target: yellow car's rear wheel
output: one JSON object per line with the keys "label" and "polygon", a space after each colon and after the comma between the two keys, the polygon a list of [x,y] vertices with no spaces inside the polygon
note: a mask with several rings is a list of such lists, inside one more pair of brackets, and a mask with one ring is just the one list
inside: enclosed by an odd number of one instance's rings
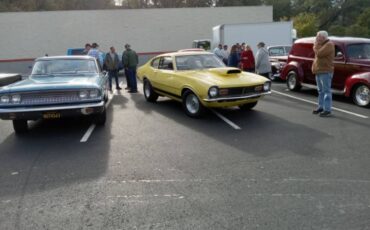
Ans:
{"label": "yellow car's rear wheel", "polygon": [[205,110],[205,108],[201,103],[199,99],[192,91],[188,90],[183,94],[182,99],[183,107],[187,115],[191,117],[200,117],[204,114]]}

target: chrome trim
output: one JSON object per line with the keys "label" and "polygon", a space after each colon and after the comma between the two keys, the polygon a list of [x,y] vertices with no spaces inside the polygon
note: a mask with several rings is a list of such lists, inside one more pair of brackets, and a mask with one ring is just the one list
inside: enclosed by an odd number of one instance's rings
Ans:
{"label": "chrome trim", "polygon": [[[317,86],[312,84],[305,83],[301,83],[302,86],[310,89],[317,89]],[[345,90],[341,90],[331,89],[332,93],[334,94],[341,95],[345,94]]]}
{"label": "chrome trim", "polygon": [[2,110],[0,107],[0,113],[11,113],[30,112],[50,111],[59,110],[78,109],[88,108],[95,107],[100,107],[104,106],[104,101],[100,101],[102,102],[94,103],[89,103],[73,105],[65,106],[66,105],[62,106],[42,107],[24,107],[18,108],[20,107],[5,108],[7,109],[2,108]]}
{"label": "chrome trim", "polygon": [[239,100],[246,99],[256,97],[262,96],[265,95],[271,94],[271,91],[267,91],[269,92],[265,92],[256,94],[247,95],[243,96],[239,96],[233,97],[234,96],[229,97],[225,97],[215,98],[210,99],[208,98],[202,100],[206,102],[210,102],[227,101]]}

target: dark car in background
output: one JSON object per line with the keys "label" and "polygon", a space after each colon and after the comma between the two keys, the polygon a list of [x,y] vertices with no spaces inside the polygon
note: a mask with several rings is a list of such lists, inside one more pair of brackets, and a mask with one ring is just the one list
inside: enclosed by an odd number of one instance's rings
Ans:
{"label": "dark car in background", "polygon": [[0,87],[8,85],[18,81],[22,80],[22,76],[20,74],[4,73],[0,73]]}
{"label": "dark car in background", "polygon": [[[370,87],[370,39],[347,37],[328,37],[335,45],[334,74],[332,82],[332,92],[336,94],[341,94],[352,98],[355,104],[362,107],[370,107],[370,95],[369,91]],[[281,74],[281,78],[287,81],[287,86],[289,90],[296,91],[300,90],[302,86],[310,88],[317,88],[316,85],[315,75],[312,73],[311,69],[314,58],[313,45],[315,41],[315,37],[298,39],[296,40],[288,57],[287,63]]]}
{"label": "dark car in background", "polygon": [[271,80],[278,79],[280,79],[280,76],[281,72],[285,65],[287,61],[289,53],[291,49],[291,46],[287,45],[282,45],[280,46],[271,46],[267,47],[269,54],[269,59],[271,64],[272,72],[271,76]]}

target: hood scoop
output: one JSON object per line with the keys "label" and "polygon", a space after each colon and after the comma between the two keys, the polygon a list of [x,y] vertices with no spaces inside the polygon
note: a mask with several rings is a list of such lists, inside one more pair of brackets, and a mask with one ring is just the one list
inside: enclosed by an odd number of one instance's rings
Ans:
{"label": "hood scoop", "polygon": [[227,68],[219,68],[211,69],[210,71],[218,74],[226,76],[229,75],[239,74],[243,71],[239,70],[241,69],[235,68],[225,67]]}

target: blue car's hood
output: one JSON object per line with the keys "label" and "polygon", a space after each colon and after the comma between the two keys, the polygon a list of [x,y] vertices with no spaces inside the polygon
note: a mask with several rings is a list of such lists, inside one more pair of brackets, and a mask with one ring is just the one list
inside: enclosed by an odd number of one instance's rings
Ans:
{"label": "blue car's hood", "polygon": [[75,75],[77,76],[32,76],[32,74],[29,78],[10,85],[3,88],[1,91],[8,93],[16,92],[48,90],[56,90],[90,88],[100,88],[101,82],[104,78],[98,75],[81,76]]}

